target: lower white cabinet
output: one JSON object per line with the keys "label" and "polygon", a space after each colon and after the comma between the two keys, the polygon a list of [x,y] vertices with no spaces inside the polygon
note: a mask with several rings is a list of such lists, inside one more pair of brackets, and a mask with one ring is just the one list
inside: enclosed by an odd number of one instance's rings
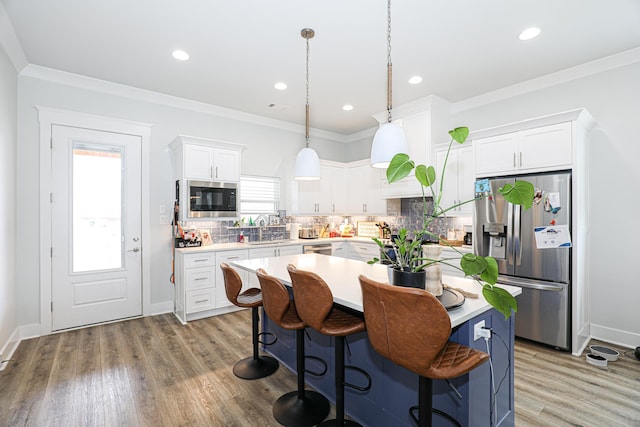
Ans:
{"label": "lower white cabinet", "polygon": [[332,246],[332,256],[334,256],[344,258],[349,258],[349,243],[345,242],[335,242],[331,244]]}
{"label": "lower white cabinet", "polygon": [[[289,255],[296,255],[302,253],[302,245],[285,245],[287,246],[263,247],[249,249],[249,259],[275,257]],[[260,287],[258,279],[256,275],[249,275],[248,280],[249,287]]]}
{"label": "lower white cabinet", "polygon": [[371,260],[374,258],[380,258],[380,249],[374,241],[370,243],[354,242],[350,242],[349,258],[360,261],[364,261],[366,262]]}
{"label": "lower white cabinet", "polygon": [[[440,259],[454,258],[454,259],[447,261],[451,266],[441,263],[440,264],[442,275],[457,277],[465,277],[464,273],[460,270],[453,266],[460,266],[460,260],[462,255],[454,249],[449,247],[443,246]],[[457,246],[457,250],[461,252],[462,254],[467,253],[473,253],[472,249],[468,247],[462,248]],[[446,283],[446,280],[443,281]]]}
{"label": "lower white cabinet", "polygon": [[[227,263],[234,261],[248,259],[248,250],[230,250],[228,251],[215,252],[216,262],[216,308],[230,307],[234,305],[228,300],[224,283],[224,278],[220,264],[223,263]],[[239,274],[243,284],[242,291],[246,290],[249,286],[248,281],[249,272],[239,269],[235,269]]]}

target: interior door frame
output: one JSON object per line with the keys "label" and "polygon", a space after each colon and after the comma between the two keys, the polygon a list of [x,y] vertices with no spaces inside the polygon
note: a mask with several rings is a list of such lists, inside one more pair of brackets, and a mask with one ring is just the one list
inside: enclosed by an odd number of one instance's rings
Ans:
{"label": "interior door frame", "polygon": [[150,243],[150,209],[149,192],[150,188],[149,169],[149,158],[151,125],[143,123],[59,109],[36,106],[38,111],[40,150],[40,175],[39,214],[40,238],[39,247],[40,269],[40,335],[48,335],[52,333],[52,316],[51,312],[52,290],[52,262],[51,255],[52,235],[51,212],[51,165],[52,157],[51,146],[53,125],[58,125],[139,136],[141,140],[141,230],[142,264],[141,268],[142,298],[142,316],[148,316],[151,310],[150,267],[150,250],[144,247]]}

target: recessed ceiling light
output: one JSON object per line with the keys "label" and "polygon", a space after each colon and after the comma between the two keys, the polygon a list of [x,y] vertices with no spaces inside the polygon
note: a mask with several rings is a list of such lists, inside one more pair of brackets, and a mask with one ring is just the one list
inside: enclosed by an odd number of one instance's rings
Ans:
{"label": "recessed ceiling light", "polygon": [[417,76],[412,76],[408,81],[410,84],[415,85],[421,83],[423,80],[423,78],[419,76],[415,75]]}
{"label": "recessed ceiling light", "polygon": [[176,50],[172,52],[172,56],[176,59],[181,61],[185,61],[189,60],[190,57],[189,54],[184,51],[180,50]]}
{"label": "recessed ceiling light", "polygon": [[346,104],[341,108],[345,111],[351,111],[355,108],[353,106],[349,104]]}
{"label": "recessed ceiling light", "polygon": [[524,41],[532,39],[536,37],[540,34],[541,30],[536,27],[526,28],[523,32],[520,33],[519,38],[519,39]]}
{"label": "recessed ceiling light", "polygon": [[283,82],[278,82],[274,85],[275,89],[281,90],[283,90],[287,89],[287,84]]}

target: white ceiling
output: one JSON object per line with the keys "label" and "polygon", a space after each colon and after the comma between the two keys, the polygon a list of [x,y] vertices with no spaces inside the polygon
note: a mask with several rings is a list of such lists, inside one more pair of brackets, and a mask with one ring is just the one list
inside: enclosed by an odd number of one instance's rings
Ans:
{"label": "white ceiling", "polygon": [[[312,27],[317,35],[311,40],[310,77],[311,127],[347,135],[377,126],[371,115],[386,109],[386,0],[1,0],[29,63],[304,125],[305,79],[305,41],[300,35],[301,28]],[[433,94],[455,102],[640,46],[640,0],[393,0],[392,9],[393,105],[399,105]],[[523,43],[516,38],[519,32],[532,25],[543,29],[539,38]],[[189,62],[177,62],[170,53],[179,47],[192,55]],[[417,73],[425,79],[419,86],[408,85],[407,79]],[[288,83],[287,91],[276,91],[273,86],[278,80]],[[340,108],[347,102],[355,108],[349,113]],[[271,103],[282,108],[268,108]]]}

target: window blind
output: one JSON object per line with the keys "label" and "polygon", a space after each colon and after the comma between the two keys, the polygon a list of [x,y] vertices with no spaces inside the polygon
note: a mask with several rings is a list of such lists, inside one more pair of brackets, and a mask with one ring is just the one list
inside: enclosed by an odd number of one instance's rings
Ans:
{"label": "window blind", "polygon": [[264,214],[273,214],[277,212],[280,201],[280,179],[276,177],[244,176],[243,174],[240,181],[240,207],[241,215],[246,216]]}

